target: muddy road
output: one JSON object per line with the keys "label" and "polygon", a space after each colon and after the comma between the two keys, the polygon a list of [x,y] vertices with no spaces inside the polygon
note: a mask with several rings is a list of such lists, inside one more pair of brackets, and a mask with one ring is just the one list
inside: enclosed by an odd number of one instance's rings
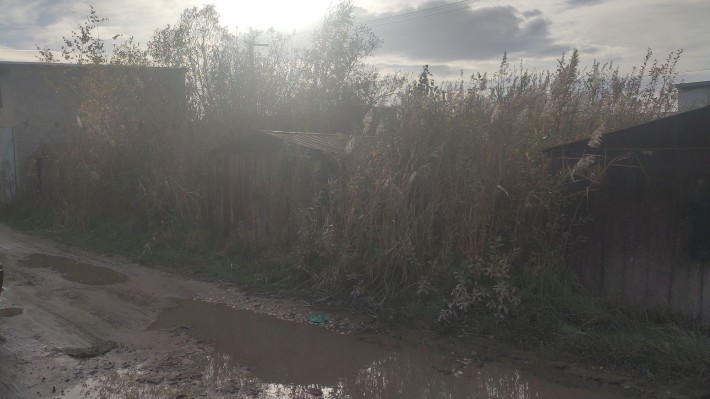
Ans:
{"label": "muddy road", "polygon": [[[420,344],[370,332],[359,319],[331,313],[325,317],[305,304],[250,296],[231,287],[181,277],[114,258],[103,257],[22,234],[0,225],[0,251],[5,269],[5,290],[0,298],[0,398],[361,398],[600,398],[615,397],[610,393],[562,386],[488,360],[477,353],[441,353]],[[308,320],[328,321],[322,325],[308,324]]]}

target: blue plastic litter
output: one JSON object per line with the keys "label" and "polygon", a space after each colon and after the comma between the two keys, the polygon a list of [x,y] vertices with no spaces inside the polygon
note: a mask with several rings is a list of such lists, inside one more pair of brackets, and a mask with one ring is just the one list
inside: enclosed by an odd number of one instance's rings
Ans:
{"label": "blue plastic litter", "polygon": [[327,323],[330,319],[331,318],[327,315],[323,314],[314,314],[310,316],[309,317],[308,321],[314,324],[323,324]]}

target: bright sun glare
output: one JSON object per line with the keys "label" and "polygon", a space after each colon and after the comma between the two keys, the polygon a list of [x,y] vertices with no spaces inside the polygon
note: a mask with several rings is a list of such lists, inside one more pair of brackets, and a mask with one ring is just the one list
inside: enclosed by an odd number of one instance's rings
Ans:
{"label": "bright sun glare", "polygon": [[312,27],[321,20],[332,0],[309,0],[305,1],[285,0],[206,0],[204,4],[214,4],[221,15],[222,26],[237,27],[241,31],[246,31],[250,28],[265,30],[271,27],[279,31],[286,32],[296,31]]}

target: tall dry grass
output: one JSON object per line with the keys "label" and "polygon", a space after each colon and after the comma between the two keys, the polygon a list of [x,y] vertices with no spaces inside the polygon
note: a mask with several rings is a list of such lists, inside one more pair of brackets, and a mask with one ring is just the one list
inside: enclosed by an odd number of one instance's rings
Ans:
{"label": "tall dry grass", "polygon": [[203,153],[194,151],[201,138],[195,137],[188,127],[184,112],[184,103],[180,97],[180,71],[169,73],[152,69],[88,66],[73,90],[81,96],[81,103],[77,118],[77,126],[62,147],[43,148],[39,151],[44,154],[43,192],[35,197],[42,207],[50,210],[57,225],[89,228],[107,220],[126,222],[143,232],[156,231],[182,221],[190,221],[195,227],[199,226],[203,186],[200,175],[206,170]]}
{"label": "tall dry grass", "polygon": [[393,115],[383,118],[372,145],[357,145],[344,161],[345,171],[340,179],[333,181],[312,216],[301,243],[303,266],[326,286],[349,292],[352,296],[378,306],[393,300],[415,300],[427,297],[444,298],[447,306],[441,317],[447,317],[475,306],[484,306],[496,313],[504,313],[520,299],[512,277],[524,274],[531,285],[536,276],[563,261],[571,220],[565,213],[561,177],[550,176],[542,148],[590,136],[598,128],[607,131],[672,113],[675,105],[674,68],[681,52],[672,53],[664,62],[651,61],[651,51],[641,65],[625,76],[610,65],[596,63],[582,69],[577,51],[561,59],[555,72],[532,72],[510,65],[505,57],[495,75],[474,75],[470,81],[447,82],[441,87],[435,86],[427,69],[399,98]]}

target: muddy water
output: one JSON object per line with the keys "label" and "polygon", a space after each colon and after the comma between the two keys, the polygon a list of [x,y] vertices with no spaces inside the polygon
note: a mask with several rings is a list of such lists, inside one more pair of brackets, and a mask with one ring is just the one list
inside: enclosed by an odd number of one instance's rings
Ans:
{"label": "muddy water", "polygon": [[208,341],[220,352],[242,365],[249,366],[251,370],[262,382],[261,389],[264,397],[308,397],[308,389],[318,388],[325,398],[539,398],[609,398],[608,394],[565,387],[524,375],[517,370],[494,364],[477,365],[469,359],[437,353],[425,347],[404,345],[397,341],[377,336],[366,338],[349,335],[340,335],[316,326],[287,322],[268,316],[231,308],[225,305],[193,301],[184,301],[174,308],[164,311],[150,328],[163,329],[189,325],[185,331],[196,339]]}
{"label": "muddy water", "polygon": [[32,254],[24,259],[21,265],[33,268],[48,268],[58,273],[65,279],[71,281],[89,285],[105,285],[123,282],[127,280],[126,276],[107,267],[102,267],[80,262],[70,258],[64,257],[41,254]]}
{"label": "muddy water", "polygon": [[4,308],[0,309],[0,317],[12,317],[17,316],[22,314],[24,310],[22,308],[16,307],[7,307],[9,308]]}

